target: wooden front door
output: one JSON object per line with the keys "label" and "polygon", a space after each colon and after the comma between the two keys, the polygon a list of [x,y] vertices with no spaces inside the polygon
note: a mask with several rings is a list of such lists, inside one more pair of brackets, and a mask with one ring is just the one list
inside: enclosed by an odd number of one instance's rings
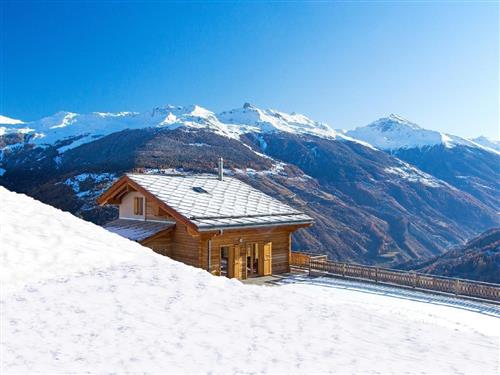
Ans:
{"label": "wooden front door", "polygon": [[269,242],[264,244],[259,250],[259,275],[263,276],[272,274],[272,242]]}
{"label": "wooden front door", "polygon": [[229,252],[228,267],[228,277],[232,278],[243,279],[242,267],[243,269],[243,256],[240,245],[235,245],[231,247]]}

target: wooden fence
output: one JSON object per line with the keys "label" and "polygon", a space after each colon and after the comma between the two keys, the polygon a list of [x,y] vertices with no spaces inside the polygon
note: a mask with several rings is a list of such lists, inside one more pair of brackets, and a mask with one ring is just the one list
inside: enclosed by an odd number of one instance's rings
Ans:
{"label": "wooden fence", "polygon": [[291,264],[292,266],[303,267],[309,267],[309,264],[311,260],[323,261],[327,261],[327,255],[319,255],[311,253],[301,252],[292,252],[291,255]]}
{"label": "wooden fence", "polygon": [[354,264],[328,261],[326,256],[316,256],[306,253],[292,252],[291,261],[291,266],[301,267],[309,269],[310,274],[322,274],[338,276],[363,280],[367,280],[378,283],[388,284],[457,295],[467,297],[483,299],[493,301],[500,304],[500,285],[456,278],[451,278],[419,273],[412,271],[406,271]]}

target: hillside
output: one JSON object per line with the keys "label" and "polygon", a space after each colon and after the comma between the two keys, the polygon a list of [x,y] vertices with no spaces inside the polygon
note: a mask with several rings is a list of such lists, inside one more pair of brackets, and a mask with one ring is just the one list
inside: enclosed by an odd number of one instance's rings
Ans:
{"label": "hillside", "polygon": [[[204,129],[155,129],[148,128],[117,132],[66,151],[60,156],[53,147],[21,150],[2,164],[7,171],[0,179],[0,184],[17,191],[26,193],[54,206],[73,212],[86,219],[100,224],[114,218],[111,208],[104,210],[94,204],[96,195],[114,178],[126,171],[138,168],[149,170],[165,169],[180,172],[214,172],[218,156],[224,157],[228,172],[273,196],[305,211],[317,220],[312,228],[302,231],[295,236],[294,247],[329,254],[332,259],[344,259],[373,264],[390,264],[433,256],[487,228],[495,225],[495,213],[472,197],[384,153],[356,143],[288,133],[249,134],[242,136],[241,141],[220,135]],[[265,142],[267,146],[264,150],[259,142]]]}
{"label": "hillside", "polygon": [[483,281],[485,282],[500,283],[500,228],[495,228],[484,233],[472,239],[462,246],[458,246],[439,256],[425,262],[406,265],[402,268],[415,270],[419,272],[434,274],[444,276]]}
{"label": "hillside", "polygon": [[491,330],[498,318],[454,308],[348,290],[306,285],[267,287],[244,285],[236,281],[212,276],[205,272],[173,261],[92,224],[27,197],[0,188],[2,204],[0,237],[2,262],[2,318],[4,322],[2,338],[2,370],[7,373],[115,373],[119,372],[220,373],[449,373],[459,371],[466,373],[495,373],[498,369],[498,336]]}
{"label": "hillside", "polygon": [[488,206],[500,211],[500,154],[496,154],[483,149],[460,145],[450,148],[443,145],[437,145],[432,147],[394,150],[393,155],[444,181],[448,182],[452,186],[470,194]]}

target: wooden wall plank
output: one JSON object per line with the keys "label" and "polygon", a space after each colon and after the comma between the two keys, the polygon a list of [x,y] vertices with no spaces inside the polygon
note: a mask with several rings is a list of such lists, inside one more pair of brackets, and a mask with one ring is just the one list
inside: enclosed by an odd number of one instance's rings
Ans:
{"label": "wooden wall plank", "polygon": [[200,241],[201,237],[199,235],[193,236],[189,234],[186,226],[179,222],[178,221],[175,228],[174,228],[172,237],[173,247],[172,258],[182,262],[196,267],[200,267]]}

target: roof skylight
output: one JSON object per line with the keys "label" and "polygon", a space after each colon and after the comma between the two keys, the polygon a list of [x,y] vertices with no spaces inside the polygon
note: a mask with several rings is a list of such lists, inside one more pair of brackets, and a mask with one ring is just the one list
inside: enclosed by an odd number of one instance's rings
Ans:
{"label": "roof skylight", "polygon": [[193,190],[198,193],[204,193],[208,194],[208,191],[207,191],[201,187],[195,186],[196,187],[192,187],[192,191]]}

